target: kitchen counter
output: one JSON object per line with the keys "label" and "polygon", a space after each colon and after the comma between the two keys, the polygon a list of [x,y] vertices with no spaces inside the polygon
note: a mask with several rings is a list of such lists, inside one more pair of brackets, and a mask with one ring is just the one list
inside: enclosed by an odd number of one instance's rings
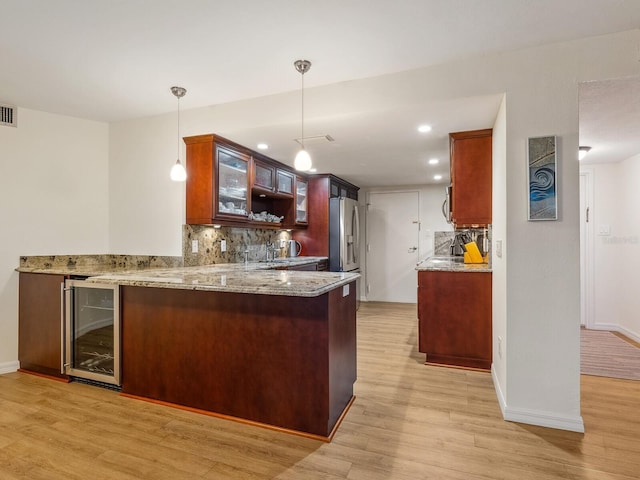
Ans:
{"label": "kitchen counter", "polygon": [[309,297],[315,297],[353,281],[360,275],[355,273],[289,271],[288,268],[325,261],[326,257],[302,257],[280,258],[273,261],[221,264],[192,267],[173,266],[166,268],[167,264],[177,264],[176,257],[106,256],[91,256],[65,256],[21,257],[21,265],[16,270],[23,273],[40,273],[89,277],[88,282],[148,287],[258,294]]}
{"label": "kitchen counter", "polygon": [[83,276],[88,284],[118,284],[122,395],[193,409],[213,415],[326,441],[331,439],[354,398],[353,385],[356,380],[356,274],[346,273],[286,270],[293,267],[324,261],[326,257],[296,257],[267,262],[236,263],[189,267],[162,264],[157,258],[105,257],[95,256],[20,258],[20,359],[22,368],[48,375],[59,374],[61,358],[60,293],[61,283],[71,276]]}
{"label": "kitchen counter", "polygon": [[19,267],[15,270],[22,273],[40,273],[58,275],[68,275],[89,276],[131,270],[140,270],[152,268],[166,268],[183,266],[182,257],[171,256],[128,255],[108,254],[86,254],[82,255],[56,255],[20,256]]}
{"label": "kitchen counter", "polygon": [[[487,371],[491,368],[492,358],[492,277],[490,264],[463,264],[461,257],[435,256],[427,259],[416,267],[418,279],[418,351],[426,354],[425,363],[430,364],[476,369]],[[473,271],[476,275],[468,275]]]}
{"label": "kitchen counter", "polygon": [[89,282],[104,283],[114,283],[120,285],[225,292],[306,297],[315,297],[356,280],[360,274],[337,272],[317,272],[274,270],[284,265],[303,265],[299,259],[297,263],[280,261],[272,262],[240,264],[226,264],[206,266],[147,270],[135,272],[126,272],[95,276],[88,279]]}
{"label": "kitchen counter", "polygon": [[462,272],[492,272],[490,263],[474,264],[466,264],[462,261],[462,257],[448,256],[432,256],[419,263],[416,267],[416,271],[439,271]]}

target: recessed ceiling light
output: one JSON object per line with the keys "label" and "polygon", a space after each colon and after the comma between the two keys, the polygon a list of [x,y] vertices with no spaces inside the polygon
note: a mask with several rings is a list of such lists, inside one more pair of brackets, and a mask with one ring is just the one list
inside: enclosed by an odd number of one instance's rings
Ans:
{"label": "recessed ceiling light", "polygon": [[433,158],[428,161],[428,163],[431,165],[435,165],[439,163],[439,159],[435,158]]}
{"label": "recessed ceiling light", "polygon": [[579,149],[579,160],[580,160],[584,159],[586,155],[590,152],[591,148],[592,147],[586,146],[580,146]]}
{"label": "recessed ceiling light", "polygon": [[422,133],[430,132],[432,129],[433,128],[429,125],[428,125],[424,124],[426,125],[421,125],[418,127],[418,131]]}
{"label": "recessed ceiling light", "polygon": [[257,146],[258,149],[261,150],[265,150],[269,148],[267,143],[258,143]]}
{"label": "recessed ceiling light", "polygon": [[440,180],[442,179],[442,175],[436,174],[438,175],[434,175],[434,180]]}
{"label": "recessed ceiling light", "polygon": [[312,168],[308,171],[311,173],[313,173],[317,172],[317,169],[316,168]]}

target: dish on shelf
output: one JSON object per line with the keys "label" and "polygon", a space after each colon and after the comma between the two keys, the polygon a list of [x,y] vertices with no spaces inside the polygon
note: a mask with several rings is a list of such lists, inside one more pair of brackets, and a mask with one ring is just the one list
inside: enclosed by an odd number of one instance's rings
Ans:
{"label": "dish on shelf", "polygon": [[264,211],[259,213],[249,212],[249,220],[265,222],[274,223],[281,223],[285,216],[278,216]]}

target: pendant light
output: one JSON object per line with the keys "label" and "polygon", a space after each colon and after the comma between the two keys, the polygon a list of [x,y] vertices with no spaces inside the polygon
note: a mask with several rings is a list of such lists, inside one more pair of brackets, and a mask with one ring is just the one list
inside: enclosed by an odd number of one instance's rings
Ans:
{"label": "pendant light", "polygon": [[173,166],[171,170],[170,175],[171,180],[181,182],[186,180],[187,174],[185,169],[183,165],[180,160],[180,151],[181,147],[180,140],[180,100],[186,93],[186,88],[175,86],[170,88],[172,93],[178,100],[177,116],[178,146],[177,157],[177,161]]}
{"label": "pendant light", "polygon": [[302,99],[301,139],[300,137],[301,149],[297,154],[294,161],[294,167],[300,171],[307,171],[311,169],[312,164],[310,154],[304,149],[304,74],[311,68],[311,62],[307,60],[298,60],[294,62],[295,69],[302,75],[302,89],[301,87]]}

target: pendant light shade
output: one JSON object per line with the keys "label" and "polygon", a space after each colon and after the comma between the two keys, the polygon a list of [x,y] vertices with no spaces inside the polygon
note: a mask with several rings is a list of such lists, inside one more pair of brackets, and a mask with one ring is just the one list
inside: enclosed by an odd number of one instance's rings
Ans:
{"label": "pendant light shade", "polygon": [[303,171],[307,171],[311,169],[312,163],[311,158],[308,152],[303,148],[301,148],[296,155],[294,162],[294,166],[296,170]]}
{"label": "pendant light shade", "polygon": [[294,167],[300,171],[307,171],[311,169],[312,164],[311,157],[304,147],[304,74],[311,68],[311,62],[307,60],[298,60],[294,62],[295,69],[301,74],[302,81],[301,84],[301,95],[302,99],[301,103],[302,107],[301,124],[301,139],[300,137],[301,148],[294,160]]}
{"label": "pendant light shade", "polygon": [[172,168],[171,167],[170,176],[171,180],[178,182],[181,182],[186,180],[187,175],[185,167],[182,164],[179,159],[178,159]]}
{"label": "pendant light shade", "polygon": [[187,177],[187,172],[180,160],[180,146],[181,148],[180,139],[180,100],[186,93],[186,89],[181,87],[173,86],[171,89],[172,94],[176,97],[178,102],[177,113],[177,128],[178,138],[177,161],[173,166],[171,170],[170,175],[171,180],[176,181],[185,181]]}

